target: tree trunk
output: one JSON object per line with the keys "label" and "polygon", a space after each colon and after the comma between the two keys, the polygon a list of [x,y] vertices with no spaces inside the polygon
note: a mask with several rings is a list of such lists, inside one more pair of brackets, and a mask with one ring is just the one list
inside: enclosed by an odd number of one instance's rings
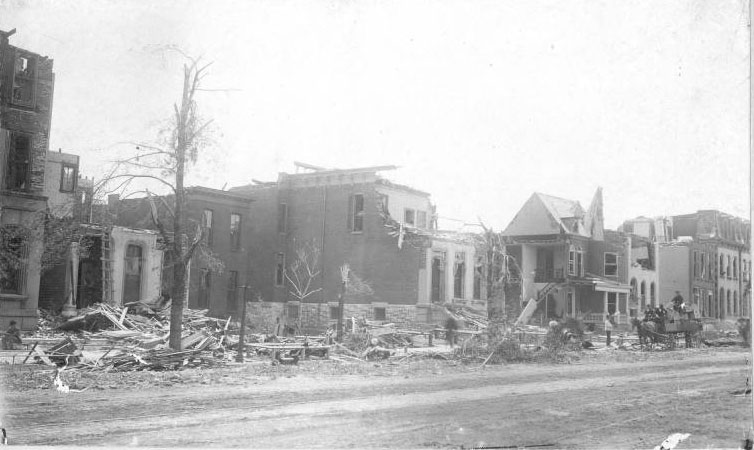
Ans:
{"label": "tree trunk", "polygon": [[175,350],[181,350],[183,309],[186,289],[186,267],[188,263],[185,258],[186,254],[183,241],[183,230],[185,197],[184,184],[184,174],[188,141],[187,130],[192,98],[191,75],[189,68],[184,67],[184,84],[181,105],[176,115],[176,140],[175,144],[176,160],[175,199],[173,229],[174,274],[171,313],[171,317],[169,341],[170,347]]}

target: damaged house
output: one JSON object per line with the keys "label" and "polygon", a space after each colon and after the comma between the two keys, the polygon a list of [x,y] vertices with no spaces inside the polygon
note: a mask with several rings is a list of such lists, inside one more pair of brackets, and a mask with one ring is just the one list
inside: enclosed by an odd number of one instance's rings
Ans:
{"label": "damaged house", "polygon": [[[258,183],[229,189],[232,193],[252,199],[249,262],[251,283],[261,301],[253,304],[256,313],[294,328],[317,329],[335,325],[339,316],[339,297],[343,295],[343,317],[362,317],[371,320],[404,324],[437,322],[445,318],[443,303],[457,303],[486,309],[485,292],[478,278],[476,246],[473,238],[455,233],[443,233],[437,230],[435,208],[428,193],[391,182],[378,173],[395,169],[389,166],[334,170],[297,163],[297,174],[280,173],[277,182]],[[343,267],[349,268],[344,285]]]}
{"label": "damaged house", "polygon": [[49,137],[54,80],[53,63],[51,59],[10,44],[9,40],[16,30],[8,31],[0,31],[0,162],[0,272],[0,327],[6,328],[11,320],[15,320],[21,329],[28,330],[36,327],[43,246],[44,220],[47,202],[44,192],[46,176],[45,169]]}
{"label": "damaged house", "polygon": [[46,246],[43,258],[45,265],[42,273],[38,307],[54,311],[61,311],[65,317],[75,315],[77,310],[101,302],[117,305],[143,299],[153,299],[160,295],[162,260],[163,256],[157,232],[112,225],[110,211],[92,203],[94,181],[78,176],[79,160],[77,155],[60,152],[48,152],[46,172],[45,195],[48,200],[48,217],[45,238]]}
{"label": "damaged house", "polygon": [[660,297],[660,278],[659,274],[660,262],[660,243],[665,241],[663,221],[645,217],[639,217],[625,221],[619,228],[619,231],[625,234],[629,240],[628,275],[631,292],[629,299],[629,309],[632,317],[642,316],[647,307],[657,307],[662,303]]}
{"label": "damaged house", "polygon": [[[249,284],[249,250],[252,245],[250,238],[250,230],[253,225],[250,209],[251,199],[231,192],[203,187],[191,187],[186,189],[187,204],[185,229],[192,234],[201,226],[204,240],[194,253],[188,267],[187,278],[186,306],[195,309],[208,309],[211,316],[224,317],[236,314],[241,300],[248,293],[243,287]],[[120,199],[115,194],[108,197],[108,209],[115,224],[131,229],[146,230],[141,233],[150,233],[154,240],[137,250],[143,266],[139,272],[142,286],[150,290],[141,292],[140,299],[152,300],[163,292],[170,293],[170,262],[162,259],[161,246],[152,247],[152,242],[162,242],[152,217],[152,211],[149,199],[145,198]],[[167,210],[171,197],[153,197],[153,203],[160,219],[169,229],[172,222]],[[159,251],[159,258],[156,252],[148,259],[144,259],[155,250]],[[255,221],[266,219],[254,216]],[[133,292],[129,297],[138,297]]]}
{"label": "damaged house", "polygon": [[661,264],[661,294],[665,300],[672,298],[676,290],[680,291],[687,303],[695,309],[701,317],[719,319],[735,319],[749,316],[751,288],[750,223],[746,220],[715,210],[701,210],[694,213],[669,217],[665,220],[670,224],[671,238],[660,246]]}
{"label": "damaged house", "polygon": [[544,321],[551,318],[570,317],[579,317],[586,323],[602,324],[607,313],[615,314],[619,324],[627,324],[630,311],[628,301],[631,290],[628,279],[630,244],[624,235],[604,229],[602,192],[600,187],[596,193],[588,210],[584,210],[578,202],[538,193],[533,194],[502,233],[507,243],[506,252],[515,258],[520,268],[522,300],[536,299],[538,305],[534,317]]}

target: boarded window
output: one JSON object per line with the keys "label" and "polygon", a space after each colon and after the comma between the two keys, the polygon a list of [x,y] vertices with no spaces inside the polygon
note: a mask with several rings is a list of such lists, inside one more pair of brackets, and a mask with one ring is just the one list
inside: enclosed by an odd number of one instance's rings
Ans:
{"label": "boarded window", "polygon": [[386,308],[384,307],[375,307],[374,310],[374,320],[378,320],[382,321],[386,320]]}
{"label": "boarded window", "polygon": [[30,186],[29,174],[31,161],[31,148],[32,140],[30,135],[13,132],[10,135],[10,146],[8,157],[7,180],[7,188],[11,190],[28,190]]}
{"label": "boarded window", "polygon": [[284,253],[276,253],[276,261],[275,282],[276,286],[283,286],[285,279],[285,257]]}
{"label": "boarded window", "polygon": [[61,172],[60,192],[74,192],[76,186],[77,170],[77,166],[69,164],[63,164]]}
{"label": "boarded window", "polygon": [[237,309],[237,302],[238,280],[238,271],[229,271],[226,304],[226,311],[231,312],[235,312]]}
{"label": "boarded window", "polygon": [[232,213],[230,217],[230,242],[232,250],[239,250],[241,247],[241,224],[242,220],[241,215],[236,213]]}
{"label": "boarded window", "polygon": [[604,276],[617,276],[618,271],[617,254],[615,253],[604,253]]}

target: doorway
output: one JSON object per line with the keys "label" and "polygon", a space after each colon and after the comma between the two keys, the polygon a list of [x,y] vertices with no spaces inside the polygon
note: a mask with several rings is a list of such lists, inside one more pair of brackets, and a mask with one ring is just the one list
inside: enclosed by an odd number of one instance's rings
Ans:
{"label": "doorway", "polygon": [[141,245],[129,244],[126,249],[125,264],[125,270],[123,298],[123,303],[138,301],[141,299],[142,270],[143,263],[142,254],[143,251]]}

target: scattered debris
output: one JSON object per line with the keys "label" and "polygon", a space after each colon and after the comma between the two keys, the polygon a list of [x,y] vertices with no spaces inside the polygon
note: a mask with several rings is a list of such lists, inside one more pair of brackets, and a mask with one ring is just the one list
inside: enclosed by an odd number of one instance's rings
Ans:
{"label": "scattered debris", "polygon": [[687,439],[691,435],[688,433],[674,433],[664,440],[660,446],[655,447],[655,450],[672,450],[681,442]]}

